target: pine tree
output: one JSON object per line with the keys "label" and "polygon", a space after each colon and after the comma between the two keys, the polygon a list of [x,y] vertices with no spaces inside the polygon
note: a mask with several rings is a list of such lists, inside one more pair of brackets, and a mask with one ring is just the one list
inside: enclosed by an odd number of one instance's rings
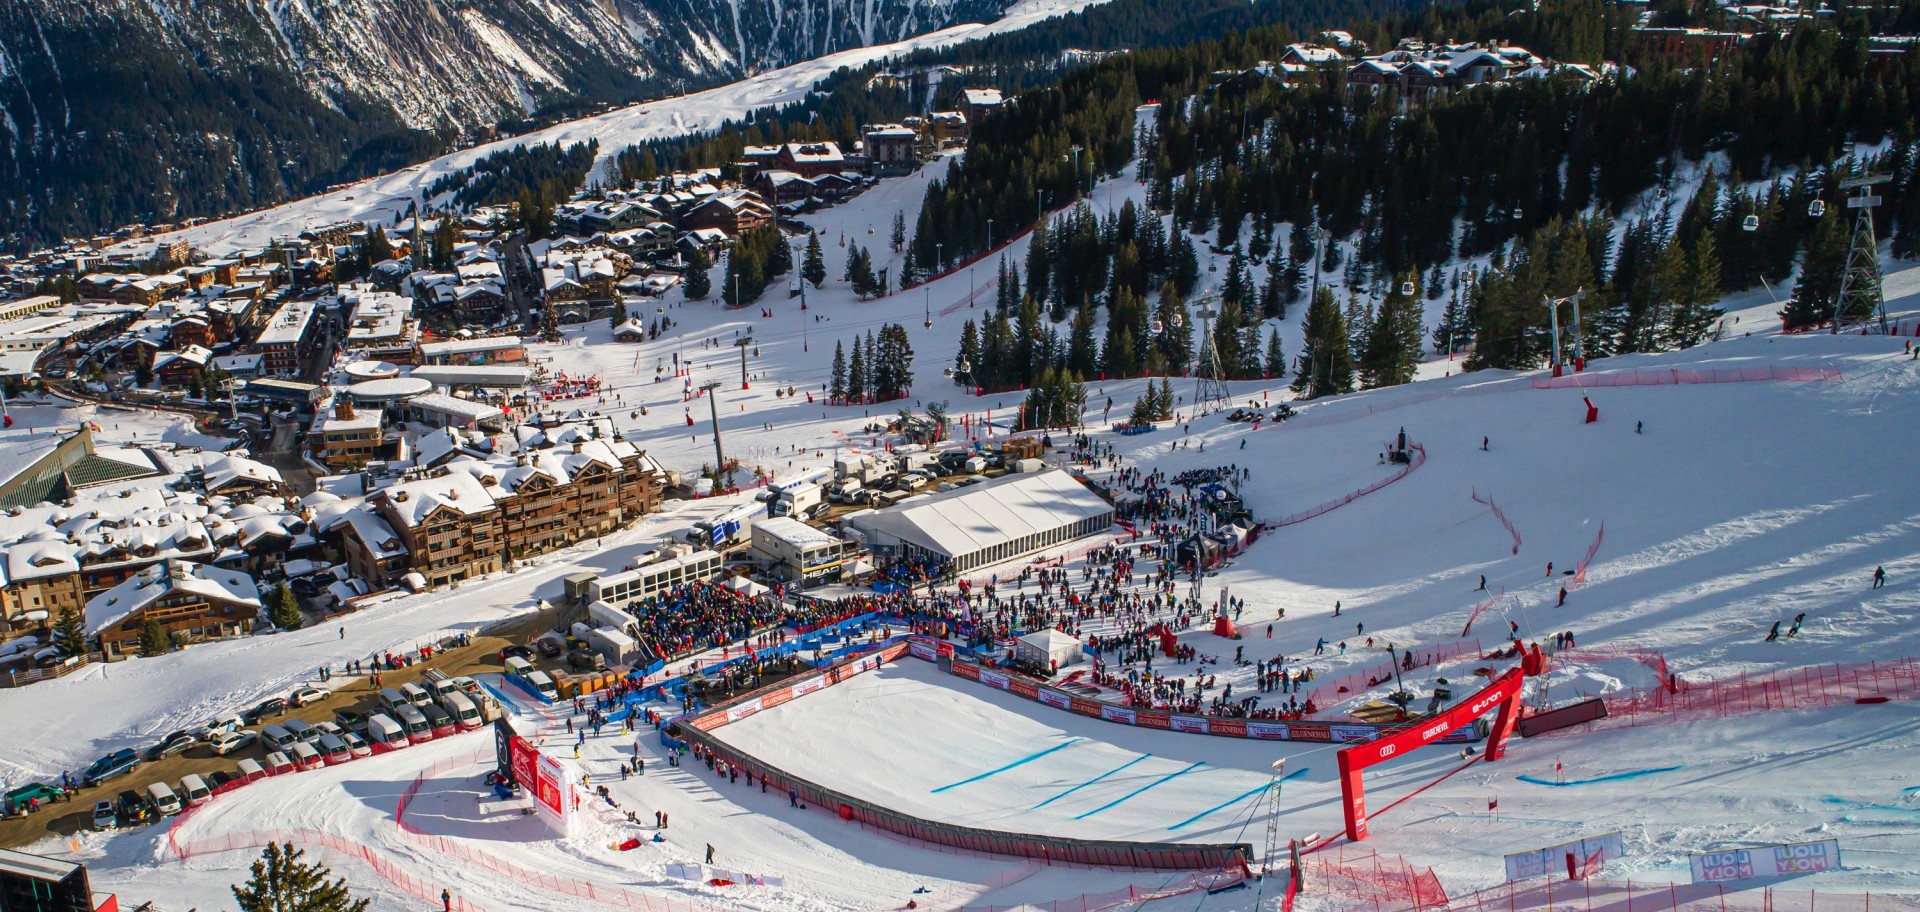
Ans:
{"label": "pine tree", "polygon": [[686,299],[692,301],[704,300],[711,292],[711,278],[709,274],[712,264],[705,250],[696,245],[687,258],[686,272],[683,285],[683,294]]}
{"label": "pine tree", "polygon": [[163,656],[172,650],[172,639],[156,617],[148,617],[143,625],[139,638],[140,654],[144,657],[154,657]]}
{"label": "pine tree", "polygon": [[558,307],[549,304],[542,309],[539,330],[539,337],[543,342],[554,343],[562,341],[562,335],[560,331],[558,319]]}
{"label": "pine tree", "polygon": [[856,334],[848,364],[846,383],[846,403],[851,404],[864,401],[868,382],[868,372],[863,354],[861,338]]}
{"label": "pine tree", "polygon": [[60,609],[53,631],[53,642],[63,657],[83,656],[87,651],[87,639],[83,620],[78,609],[70,605]]}
{"label": "pine tree", "polygon": [[1832,319],[1844,275],[1849,242],[1849,235],[1844,219],[1830,216],[1819,220],[1807,244],[1800,277],[1791,299],[1781,313],[1787,330],[1792,330],[1819,325]]}
{"label": "pine tree", "polygon": [[1263,362],[1264,379],[1275,380],[1285,380],[1287,373],[1287,369],[1279,333],[1277,329],[1269,331]]}
{"label": "pine tree", "polygon": [[1310,302],[1304,319],[1302,349],[1299,361],[1301,366],[1292,385],[1293,390],[1309,399],[1332,394],[1348,392],[1352,389],[1352,363],[1351,350],[1344,318],[1335,301],[1332,289],[1323,285]]}
{"label": "pine tree", "polygon": [[1683,350],[1704,341],[1724,312],[1718,305],[1720,294],[1720,265],[1713,233],[1703,228],[1696,238],[1690,255],[1685,281],[1668,311],[1668,319],[1663,342]]}
{"label": "pine tree", "polygon": [[616,329],[629,319],[629,314],[623,300],[619,301],[609,319],[609,326]]}
{"label": "pine tree", "polygon": [[845,402],[847,393],[847,386],[848,366],[844,350],[843,343],[837,341],[831,367],[828,393],[830,401],[837,402]]}
{"label": "pine tree", "polygon": [[906,240],[906,229],[903,211],[896,210],[893,217],[890,239],[891,249],[896,254],[904,252]]}
{"label": "pine tree", "polygon": [[1237,245],[1232,251],[1226,280],[1221,293],[1222,308],[1228,305],[1234,306],[1238,312],[1245,313],[1249,305],[1253,303],[1254,289],[1248,263],[1245,255]]}
{"label": "pine tree", "polygon": [[283,584],[274,590],[270,597],[270,619],[276,627],[282,630],[294,630],[301,626],[303,619],[297,598],[287,585]]}
{"label": "pine tree", "polygon": [[431,267],[438,271],[450,271],[454,269],[455,249],[458,242],[458,234],[455,221],[451,216],[443,215],[438,222],[432,237]]}
{"label": "pine tree", "polygon": [[1417,292],[1403,295],[1400,290],[1411,283],[1411,274],[1396,278],[1396,285],[1380,307],[1367,331],[1360,363],[1362,375],[1369,387],[1380,387],[1403,384],[1412,380],[1419,361],[1420,351],[1420,307]]}
{"label": "pine tree", "polygon": [[953,378],[956,383],[963,383],[967,379],[958,365],[963,364],[971,371],[979,362],[981,354],[978,328],[973,320],[969,319],[963,323],[956,359]]}
{"label": "pine tree", "polygon": [[1076,313],[1069,336],[1067,358],[1069,369],[1083,376],[1093,376],[1099,369],[1098,351],[1094,338],[1092,308],[1084,297]]}
{"label": "pine tree", "polygon": [[801,277],[817,289],[821,288],[827,277],[827,273],[822,249],[817,232],[810,232],[801,269]]}
{"label": "pine tree", "polygon": [[370,900],[352,898],[345,879],[332,877],[332,872],[323,864],[305,862],[304,852],[288,843],[283,846],[269,843],[259,860],[251,864],[251,878],[243,885],[233,885],[231,889],[240,912],[366,912]]}

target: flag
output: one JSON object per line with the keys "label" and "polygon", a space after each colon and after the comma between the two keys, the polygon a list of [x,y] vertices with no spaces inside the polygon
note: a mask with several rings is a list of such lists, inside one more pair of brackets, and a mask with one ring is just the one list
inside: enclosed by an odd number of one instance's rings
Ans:
{"label": "flag", "polygon": [[1498,805],[1497,798],[1490,798],[1488,801],[1488,811],[1491,812],[1497,809]]}
{"label": "flag", "polygon": [[1558,761],[1556,761],[1555,768],[1556,774],[1561,773],[1563,768],[1562,764]]}

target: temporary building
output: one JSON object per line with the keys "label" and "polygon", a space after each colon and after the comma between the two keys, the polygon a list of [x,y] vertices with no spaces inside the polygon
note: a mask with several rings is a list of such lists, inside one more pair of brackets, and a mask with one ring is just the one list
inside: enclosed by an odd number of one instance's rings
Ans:
{"label": "temporary building", "polygon": [[928,556],[951,560],[955,571],[961,572],[1015,558],[1111,528],[1114,507],[1065,471],[1053,470],[1011,476],[942,493],[912,498],[895,507],[852,514],[845,522],[861,532],[870,546],[877,550],[895,549],[908,556]]}
{"label": "temporary building", "polygon": [[1016,639],[1014,647],[1014,662],[1052,669],[1063,668],[1083,660],[1085,656],[1080,642],[1074,637],[1057,629],[1049,628],[1024,635]]}

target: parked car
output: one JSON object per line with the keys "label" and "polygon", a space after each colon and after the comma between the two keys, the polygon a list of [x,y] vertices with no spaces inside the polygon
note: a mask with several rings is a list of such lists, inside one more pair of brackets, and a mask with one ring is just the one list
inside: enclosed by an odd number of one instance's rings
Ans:
{"label": "parked car", "polygon": [[155,812],[145,797],[135,790],[126,790],[119,793],[116,809],[121,826],[133,826],[151,822],[155,817]]}
{"label": "parked car", "polygon": [[288,705],[296,707],[305,706],[318,701],[326,699],[332,693],[327,689],[322,687],[309,685],[294,690],[288,697]]}
{"label": "parked car", "polygon": [[359,711],[347,709],[341,709],[334,712],[334,722],[342,728],[350,732],[365,732],[367,714]]}
{"label": "parked car", "polygon": [[286,699],[281,697],[273,697],[265,700],[243,712],[242,717],[249,724],[253,724],[275,715],[281,714],[287,707]]}
{"label": "parked car", "polygon": [[62,795],[62,791],[58,787],[44,783],[30,783],[6,792],[4,797],[16,807],[29,806],[31,802],[37,800],[43,805],[51,803]]}
{"label": "parked car", "polygon": [[206,780],[211,787],[217,790],[229,782],[233,781],[235,777],[231,774],[225,771],[215,771],[208,776]]}
{"label": "parked car", "polygon": [[577,670],[603,670],[607,667],[604,656],[586,649],[575,649],[568,653],[568,665]]}
{"label": "parked car", "polygon": [[533,649],[525,645],[510,645],[501,650],[500,657],[503,662],[510,658],[518,658],[530,661],[533,656]]}
{"label": "parked car", "polygon": [[547,658],[556,658],[560,656],[568,643],[557,636],[544,635],[534,641],[535,645],[540,653]]}
{"label": "parked car", "polygon": [[211,747],[216,755],[224,756],[244,748],[258,741],[258,734],[251,730],[238,730],[226,732],[216,737],[211,743]]}
{"label": "parked car", "polygon": [[183,753],[197,741],[194,734],[187,730],[180,730],[171,733],[148,749],[145,759],[150,762]]}
{"label": "parked car", "polygon": [[201,740],[210,742],[223,733],[240,729],[245,724],[240,714],[236,713],[224,713],[195,728],[193,732]]}
{"label": "parked car", "polygon": [[111,829],[117,826],[118,818],[113,801],[102,799],[95,803],[91,818],[91,824],[94,829]]}
{"label": "parked car", "polygon": [[132,749],[123,749],[98,759],[82,773],[81,780],[85,785],[94,785],[128,773],[140,764],[139,758]]}

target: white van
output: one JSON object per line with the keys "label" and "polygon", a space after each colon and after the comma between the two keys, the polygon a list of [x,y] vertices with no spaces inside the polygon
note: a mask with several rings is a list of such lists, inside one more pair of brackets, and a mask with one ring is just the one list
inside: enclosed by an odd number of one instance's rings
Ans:
{"label": "white van", "polygon": [[389,711],[397,710],[401,706],[410,704],[406,697],[398,688],[388,687],[382,690],[379,697],[382,707]]}
{"label": "white van", "polygon": [[171,788],[165,783],[153,783],[148,786],[146,791],[150,801],[158,814],[165,815],[171,815],[179,813],[183,808],[180,800]]}
{"label": "white van", "polygon": [[422,684],[437,701],[443,699],[447,694],[461,692],[464,688],[454,679],[450,678],[438,669],[428,669],[423,675]]}
{"label": "white van", "polygon": [[527,681],[543,696],[550,701],[558,700],[557,687],[550,676],[541,671],[534,671],[526,676]]}
{"label": "white van", "polygon": [[237,770],[239,778],[249,782],[263,778],[266,774],[264,769],[260,763],[250,758],[243,758],[237,762]]}
{"label": "white van", "polygon": [[505,662],[505,670],[507,674],[525,678],[533,672],[533,666],[527,659],[517,656],[509,656]]}
{"label": "white van", "polygon": [[404,729],[392,718],[387,715],[376,713],[367,718],[367,739],[376,751],[399,749],[408,746],[410,742]]}
{"label": "white van", "polygon": [[400,686],[400,691],[410,705],[417,707],[422,707],[432,702],[432,695],[424,688],[414,683],[405,683]]}
{"label": "white van", "polygon": [[180,794],[184,800],[185,805],[190,807],[209,800],[211,796],[211,790],[197,774],[186,774],[181,780]]}
{"label": "white van", "polygon": [[417,744],[432,740],[433,734],[430,724],[419,708],[408,705],[395,709],[396,718],[402,727],[409,743]]}
{"label": "white van", "polygon": [[440,699],[441,705],[455,721],[460,730],[467,731],[478,729],[483,723],[479,710],[472,701],[463,693],[454,691],[443,694]]}
{"label": "white van", "polygon": [[261,738],[268,745],[269,749],[284,752],[299,740],[282,724],[276,723],[267,725],[261,729]]}

